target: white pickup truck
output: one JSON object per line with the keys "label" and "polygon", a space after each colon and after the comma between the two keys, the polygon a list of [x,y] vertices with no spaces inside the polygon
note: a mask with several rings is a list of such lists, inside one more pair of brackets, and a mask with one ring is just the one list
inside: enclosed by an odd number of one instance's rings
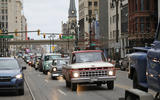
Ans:
{"label": "white pickup truck", "polygon": [[106,84],[107,82],[108,89],[113,89],[114,87],[114,81],[116,78],[115,68],[113,64],[106,62],[106,60],[104,56],[102,51],[100,50],[85,50],[83,51],[76,51],[72,53],[71,61],[70,63],[63,67],[62,72],[64,77],[66,81],[66,87],[71,87],[72,91],[76,91],[77,89],[77,84],[97,84],[97,86],[101,86],[102,84]]}

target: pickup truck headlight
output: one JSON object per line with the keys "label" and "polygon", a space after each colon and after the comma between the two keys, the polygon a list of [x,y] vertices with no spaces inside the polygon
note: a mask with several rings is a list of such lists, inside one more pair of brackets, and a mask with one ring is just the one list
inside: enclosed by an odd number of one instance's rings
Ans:
{"label": "pickup truck headlight", "polygon": [[16,76],[17,79],[22,79],[23,77],[23,75],[21,74],[19,74],[17,75]]}
{"label": "pickup truck headlight", "polygon": [[113,76],[114,74],[113,70],[109,70],[108,73],[109,76]]}
{"label": "pickup truck headlight", "polygon": [[79,72],[73,72],[73,76],[74,78],[78,78],[79,76]]}
{"label": "pickup truck headlight", "polygon": [[57,68],[54,67],[52,70],[55,72],[56,70],[57,72]]}

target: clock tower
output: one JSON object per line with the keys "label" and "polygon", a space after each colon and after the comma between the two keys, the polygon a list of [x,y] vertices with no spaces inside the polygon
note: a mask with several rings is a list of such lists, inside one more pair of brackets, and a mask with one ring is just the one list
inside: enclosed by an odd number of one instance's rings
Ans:
{"label": "clock tower", "polygon": [[68,14],[68,28],[69,32],[67,33],[71,34],[75,34],[76,35],[77,21],[77,11],[75,5],[75,0],[70,0],[70,4]]}

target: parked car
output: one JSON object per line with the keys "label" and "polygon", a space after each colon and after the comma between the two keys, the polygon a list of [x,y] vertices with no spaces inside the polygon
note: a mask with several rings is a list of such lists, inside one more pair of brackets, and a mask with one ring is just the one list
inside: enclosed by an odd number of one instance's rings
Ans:
{"label": "parked car", "polygon": [[114,81],[116,78],[115,72],[115,68],[114,65],[108,62],[106,62],[106,60],[104,56],[102,51],[100,50],[85,50],[83,51],[76,51],[72,53],[71,62],[62,68],[62,72],[65,80],[66,80],[66,87],[71,87],[72,91],[76,91],[77,89],[77,85],[80,84],[97,84],[97,86],[101,86],[103,84],[107,84],[109,90],[114,88]]}
{"label": "parked car", "polygon": [[69,63],[69,59],[65,58],[60,58],[62,59],[56,59],[52,61],[50,72],[51,73],[51,77],[52,79],[56,79],[57,77],[62,76],[62,67]]}
{"label": "parked car", "polygon": [[24,93],[24,77],[23,70],[27,68],[25,67],[20,67],[20,66],[15,58],[0,58],[0,89],[2,92],[5,91],[10,91],[8,92],[12,91],[18,93],[19,95],[23,95]]}
{"label": "parked car", "polygon": [[56,59],[61,58],[61,54],[57,53],[46,53],[48,54],[44,54],[42,57],[42,70],[44,74],[47,74],[49,71],[51,66],[52,60]]}

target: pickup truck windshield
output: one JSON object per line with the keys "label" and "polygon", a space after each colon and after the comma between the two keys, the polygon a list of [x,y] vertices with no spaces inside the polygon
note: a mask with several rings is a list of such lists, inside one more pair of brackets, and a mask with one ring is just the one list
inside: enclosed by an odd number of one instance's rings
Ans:
{"label": "pickup truck windshield", "polygon": [[76,57],[76,63],[90,62],[101,61],[105,61],[104,55],[100,52],[91,52],[87,53],[77,53],[75,57]]}

